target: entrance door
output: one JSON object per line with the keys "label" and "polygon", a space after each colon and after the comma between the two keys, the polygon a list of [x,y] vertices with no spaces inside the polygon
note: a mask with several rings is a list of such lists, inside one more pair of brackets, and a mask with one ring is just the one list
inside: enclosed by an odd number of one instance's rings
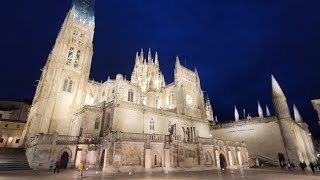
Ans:
{"label": "entrance door", "polygon": [[225,156],[222,154],[221,153],[219,157],[220,161],[220,165],[221,169],[225,169],[227,166],[227,162]]}
{"label": "entrance door", "polygon": [[68,166],[69,156],[67,152],[65,151],[61,156],[61,166],[59,166],[63,169],[66,169]]}

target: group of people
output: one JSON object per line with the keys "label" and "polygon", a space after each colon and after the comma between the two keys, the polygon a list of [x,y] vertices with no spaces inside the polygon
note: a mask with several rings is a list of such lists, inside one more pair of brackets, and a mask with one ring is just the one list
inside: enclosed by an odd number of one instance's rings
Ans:
{"label": "group of people", "polygon": [[[316,162],[310,162],[309,166],[313,172],[318,171],[320,171],[320,161]],[[303,171],[305,171],[303,170],[307,167],[305,162],[300,162],[300,166]]]}
{"label": "group of people", "polygon": [[[60,159],[58,159],[55,161],[53,160],[49,162],[49,171],[52,171],[52,169],[55,174],[56,170],[58,174],[59,172],[61,163]],[[54,166],[54,170],[53,168]]]}
{"label": "group of people", "polygon": [[[60,159],[58,159],[55,161],[53,160],[49,162],[49,171],[52,171],[53,169],[53,173],[56,173],[56,170],[58,174],[59,172],[61,163]],[[85,164],[81,161],[79,165],[80,178],[81,177],[83,176],[84,165]],[[52,168],[55,167],[54,169]]]}
{"label": "group of people", "polygon": [[296,169],[294,168],[296,167],[294,163],[290,162],[286,163],[287,162],[281,162],[281,167],[283,168],[287,167],[285,168],[288,168],[288,170]]}

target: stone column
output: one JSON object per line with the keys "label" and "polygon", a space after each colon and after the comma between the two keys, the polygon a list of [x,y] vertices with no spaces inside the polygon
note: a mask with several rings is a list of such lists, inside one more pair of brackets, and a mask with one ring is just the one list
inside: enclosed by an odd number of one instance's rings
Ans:
{"label": "stone column", "polygon": [[214,153],[215,154],[216,164],[218,168],[221,168],[220,163],[220,159],[219,155],[218,150],[215,150]]}
{"label": "stone column", "polygon": [[150,171],[151,169],[152,164],[151,159],[151,149],[150,148],[146,148],[145,151],[145,171]]}
{"label": "stone column", "polygon": [[239,166],[242,166],[242,162],[241,153],[239,149],[237,152]]}
{"label": "stone column", "polygon": [[107,164],[108,166],[107,162],[107,158],[108,152],[107,148],[103,149],[105,150],[104,155],[104,157],[103,168],[107,168]]}
{"label": "stone column", "polygon": [[230,150],[228,150],[228,154],[229,164],[231,166],[233,166],[232,154]]}
{"label": "stone column", "polygon": [[170,147],[165,147],[164,152],[165,150],[164,154],[165,162],[164,161],[165,166],[165,170],[167,170],[171,168],[171,160],[170,151]]}
{"label": "stone column", "polygon": [[197,140],[196,138],[195,127],[193,127],[193,132],[194,142],[198,141]]}

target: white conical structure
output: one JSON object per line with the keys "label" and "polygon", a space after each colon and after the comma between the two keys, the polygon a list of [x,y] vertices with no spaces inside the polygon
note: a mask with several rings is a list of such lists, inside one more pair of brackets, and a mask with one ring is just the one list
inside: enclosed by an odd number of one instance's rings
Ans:
{"label": "white conical structure", "polygon": [[266,106],[266,116],[268,117],[272,116],[271,115],[270,111],[267,105]]}
{"label": "white conical structure", "polygon": [[219,117],[215,116],[215,122],[218,122],[218,118]]}
{"label": "white conical structure", "polygon": [[303,122],[303,121],[302,117],[295,104],[293,106],[294,113],[294,117],[295,121],[299,123]]}
{"label": "white conical structure", "polygon": [[148,62],[149,64],[153,63],[152,55],[151,50],[151,48],[149,48],[148,55]]}
{"label": "white conical structure", "polygon": [[286,98],[280,86],[272,74],[272,95],[275,112],[276,115],[278,119],[291,119],[291,117],[287,102]]}
{"label": "white conical structure", "polygon": [[261,106],[259,100],[258,103],[258,114],[260,118],[264,118],[263,110]]}
{"label": "white conical structure", "polygon": [[239,113],[236,106],[235,107],[234,113],[235,119],[235,121],[238,122],[239,120]]}
{"label": "white conical structure", "polygon": [[155,56],[155,65],[158,66],[159,66],[159,62],[158,53],[156,51]]}

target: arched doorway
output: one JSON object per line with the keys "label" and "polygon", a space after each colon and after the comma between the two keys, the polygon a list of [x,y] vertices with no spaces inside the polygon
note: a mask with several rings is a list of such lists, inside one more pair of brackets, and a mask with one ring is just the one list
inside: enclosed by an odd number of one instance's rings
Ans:
{"label": "arched doorway", "polygon": [[278,153],[278,157],[280,165],[281,166],[283,166],[284,161],[285,163],[285,158],[283,154],[282,153]]}
{"label": "arched doorway", "polygon": [[227,166],[227,162],[225,156],[222,154],[221,153],[219,157],[220,163],[220,165],[221,169],[225,169]]}
{"label": "arched doorway", "polygon": [[66,169],[68,167],[69,155],[65,150],[63,153],[63,155],[62,153],[60,160],[61,158],[61,163],[60,168],[62,169]]}

